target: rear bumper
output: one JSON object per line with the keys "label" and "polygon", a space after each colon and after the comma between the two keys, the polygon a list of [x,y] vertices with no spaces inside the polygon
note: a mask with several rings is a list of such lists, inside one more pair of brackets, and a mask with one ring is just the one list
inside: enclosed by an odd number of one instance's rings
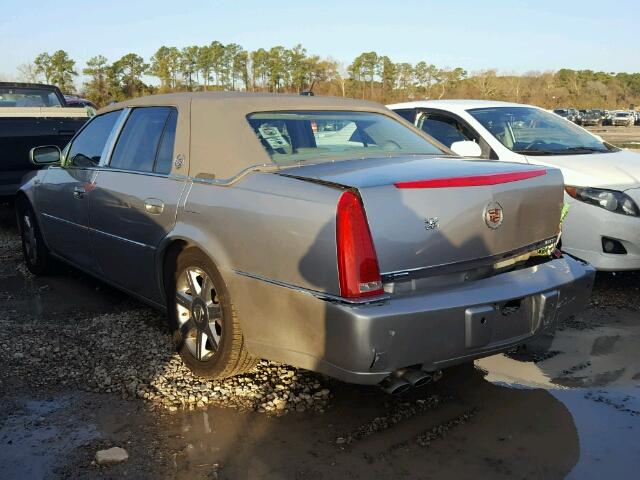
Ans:
{"label": "rear bumper", "polygon": [[[581,311],[587,303],[596,271],[588,264],[566,257],[537,266],[426,293],[397,296],[377,304],[351,305],[323,300],[310,295],[276,286],[271,295],[286,295],[288,299],[280,301],[281,307],[294,308],[293,313],[283,309],[271,313],[270,328],[285,328],[275,338],[268,330],[263,331],[244,315],[248,310],[239,305],[240,318],[249,350],[256,355],[324,373],[351,383],[377,384],[397,369],[418,365],[425,370],[436,370],[502,351],[527,341],[560,319],[565,319]],[[272,319],[287,319],[280,327],[281,321]],[[259,293],[257,298],[267,298]]]}

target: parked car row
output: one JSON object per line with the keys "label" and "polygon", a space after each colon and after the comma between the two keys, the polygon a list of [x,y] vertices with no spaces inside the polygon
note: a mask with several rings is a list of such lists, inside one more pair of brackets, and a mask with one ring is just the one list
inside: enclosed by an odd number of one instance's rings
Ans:
{"label": "parked car row", "polygon": [[597,126],[601,125],[624,126],[632,126],[640,123],[640,113],[633,110],[612,110],[612,111],[600,109],[583,109],[579,110],[570,108],[557,108],[552,112],[582,126]]}

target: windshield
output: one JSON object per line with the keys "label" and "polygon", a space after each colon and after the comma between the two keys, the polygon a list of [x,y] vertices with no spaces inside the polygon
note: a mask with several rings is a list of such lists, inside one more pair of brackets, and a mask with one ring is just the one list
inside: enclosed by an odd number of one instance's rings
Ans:
{"label": "windshield", "polygon": [[0,107],[62,107],[60,101],[55,92],[42,89],[22,88],[18,87],[12,88],[4,87],[0,87]]}
{"label": "windshield", "polygon": [[444,154],[444,152],[421,136],[390,117],[380,114],[369,112],[339,111],[288,111],[278,112],[255,113],[246,117],[262,145],[275,163],[296,162],[323,159],[393,156],[400,154]]}
{"label": "windshield", "polygon": [[623,117],[625,118],[629,116],[629,113],[623,112],[618,112],[617,114],[616,112],[616,117]]}
{"label": "windshield", "polygon": [[516,153],[528,155],[562,155],[617,151],[618,149],[599,140],[583,129],[555,115],[539,109],[530,107],[496,107],[467,110],[478,121],[498,140],[506,147]]}

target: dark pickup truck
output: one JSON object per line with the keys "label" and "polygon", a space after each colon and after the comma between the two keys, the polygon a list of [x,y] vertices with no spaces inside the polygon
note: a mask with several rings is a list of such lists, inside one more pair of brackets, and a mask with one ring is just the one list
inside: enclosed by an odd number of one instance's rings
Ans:
{"label": "dark pickup truck", "polygon": [[84,108],[69,108],[60,90],[56,86],[37,84],[0,82],[0,196],[14,196],[25,173],[38,167],[30,163],[29,154],[31,148],[44,145],[55,145],[63,148],[77,131],[88,119],[92,112]]}

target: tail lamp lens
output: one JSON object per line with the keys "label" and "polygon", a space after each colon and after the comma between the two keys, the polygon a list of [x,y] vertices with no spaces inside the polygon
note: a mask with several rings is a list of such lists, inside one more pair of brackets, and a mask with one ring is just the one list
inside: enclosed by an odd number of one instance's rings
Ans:
{"label": "tail lamp lens", "polygon": [[363,205],[358,195],[350,191],[346,191],[340,197],[337,208],[337,215],[336,232],[339,279],[341,295],[346,298],[359,298],[373,296],[383,293],[382,283],[376,254]]}

